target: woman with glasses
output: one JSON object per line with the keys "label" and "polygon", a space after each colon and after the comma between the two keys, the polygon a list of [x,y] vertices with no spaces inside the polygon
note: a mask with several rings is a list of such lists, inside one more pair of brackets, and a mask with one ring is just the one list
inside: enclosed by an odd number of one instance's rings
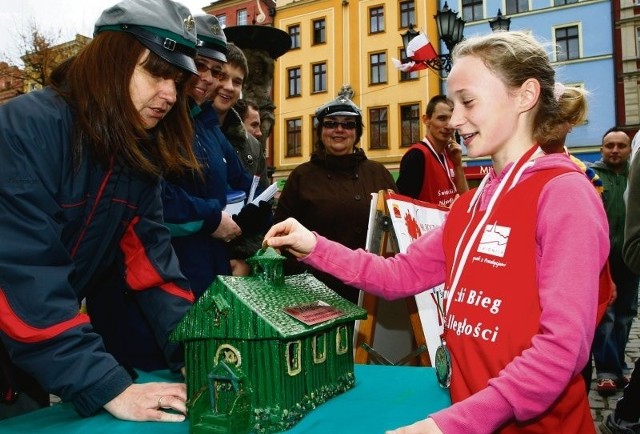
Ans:
{"label": "woman with glasses", "polygon": [[[321,107],[315,113],[317,121],[315,146],[310,161],[300,165],[289,175],[279,200],[275,215],[276,223],[292,216],[309,228],[330,239],[355,249],[365,247],[371,193],[386,189],[397,190],[394,180],[388,170],[381,164],[368,159],[362,149],[357,146],[363,133],[363,124],[361,110],[345,96],[340,96]],[[287,274],[301,273],[306,269],[331,288],[350,301],[357,302],[359,290],[341,282],[329,275],[305,266],[290,257],[284,267]]]}

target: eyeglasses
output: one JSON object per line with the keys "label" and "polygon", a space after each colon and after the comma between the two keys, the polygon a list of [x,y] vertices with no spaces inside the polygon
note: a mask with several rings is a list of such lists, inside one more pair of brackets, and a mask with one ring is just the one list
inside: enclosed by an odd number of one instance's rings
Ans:
{"label": "eyeglasses", "polygon": [[343,122],[327,120],[322,122],[322,126],[325,128],[330,129],[335,129],[339,126],[346,130],[351,130],[356,128],[357,124],[355,121],[351,121]]}
{"label": "eyeglasses", "polygon": [[232,77],[218,66],[217,65],[211,68],[203,63],[196,61],[196,68],[199,73],[204,73],[208,71],[211,73],[212,77],[216,79],[221,82],[224,82],[231,79],[232,83],[234,87],[242,87],[243,83],[243,79],[236,77]]}
{"label": "eyeglasses", "polygon": [[226,75],[226,73],[222,71],[221,67],[217,65],[210,67],[205,63],[201,61],[196,60],[195,62],[196,68],[199,73],[206,73],[208,70],[214,78],[218,78],[218,80],[221,75]]}

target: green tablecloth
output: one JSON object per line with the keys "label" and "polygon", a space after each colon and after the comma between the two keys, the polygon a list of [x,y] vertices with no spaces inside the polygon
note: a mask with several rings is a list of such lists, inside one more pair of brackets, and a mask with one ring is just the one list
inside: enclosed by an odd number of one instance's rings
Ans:
{"label": "green tablecloth", "polygon": [[[338,433],[347,432],[351,434],[365,433],[369,434],[382,433],[386,430],[409,424],[424,418],[429,414],[450,404],[449,393],[438,386],[433,368],[368,365],[355,365],[356,387],[323,404],[304,417],[288,434]],[[77,415],[70,404],[62,403],[48,408],[0,422],[0,433],[5,434],[102,434],[188,434],[188,423],[129,422],[117,420],[104,411],[90,418],[82,418]],[[141,373],[138,382],[165,381],[171,379],[170,374],[165,372]]]}

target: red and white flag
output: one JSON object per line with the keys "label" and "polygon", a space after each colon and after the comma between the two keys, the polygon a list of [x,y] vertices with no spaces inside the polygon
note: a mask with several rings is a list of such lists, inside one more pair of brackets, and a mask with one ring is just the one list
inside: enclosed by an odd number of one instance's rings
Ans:
{"label": "red and white flag", "polygon": [[394,66],[398,69],[404,72],[411,72],[426,69],[427,65],[423,62],[430,60],[438,56],[433,46],[424,33],[420,33],[410,41],[406,49],[407,58],[411,60],[410,62],[402,63],[396,59],[392,59]]}

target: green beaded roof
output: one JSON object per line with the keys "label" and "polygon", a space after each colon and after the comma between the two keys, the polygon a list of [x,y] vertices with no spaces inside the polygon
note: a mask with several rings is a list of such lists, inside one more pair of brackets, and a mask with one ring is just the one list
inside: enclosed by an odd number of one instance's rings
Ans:
{"label": "green beaded roof", "polygon": [[[176,328],[171,337],[172,341],[181,341],[197,339],[270,339],[299,337],[317,332],[343,323],[366,318],[366,311],[341,297],[309,273],[304,273],[285,277],[282,284],[273,284],[255,276],[246,277],[218,276],[214,282],[197,301]],[[310,326],[294,318],[285,312],[285,308],[318,301],[324,302],[338,309],[344,314],[340,317]]]}

